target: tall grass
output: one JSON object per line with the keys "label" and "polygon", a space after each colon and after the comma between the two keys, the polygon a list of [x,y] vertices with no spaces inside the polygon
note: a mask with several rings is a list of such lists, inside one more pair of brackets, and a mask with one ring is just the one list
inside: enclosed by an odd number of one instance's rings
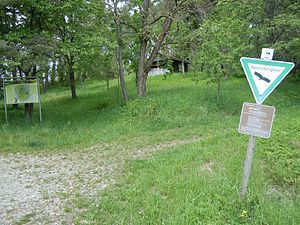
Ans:
{"label": "tall grass", "polygon": [[[220,117],[235,114],[239,111],[241,101],[236,98],[227,98],[224,92],[224,100],[216,105],[214,91],[203,82],[196,83],[187,78],[183,78],[179,76],[171,76],[166,79],[161,77],[149,79],[148,98],[137,98],[135,93],[134,82],[130,76],[128,83],[131,100],[123,106],[116,82],[113,82],[111,90],[107,90],[104,82],[89,81],[83,85],[79,85],[77,89],[79,99],[71,100],[69,88],[55,88],[42,96],[42,104],[43,124],[39,124],[37,106],[35,107],[33,122],[24,121],[23,106],[18,110],[13,110],[10,106],[8,111],[9,125],[4,124],[4,113],[0,114],[0,121],[3,121],[0,136],[1,140],[0,151],[4,152],[33,151],[49,151],[70,148],[77,148],[88,146],[94,143],[104,141],[113,141],[117,138],[121,140],[143,134],[147,135],[155,135],[154,131],[174,130],[179,129],[183,132],[205,126],[212,130],[215,119]],[[4,107],[1,102],[0,108]]]}
{"label": "tall grass", "polygon": [[300,220],[299,209],[300,209],[299,196],[274,188],[268,181],[265,173],[263,159],[259,153],[255,158],[249,190],[247,198],[241,201],[238,193],[241,179],[242,167],[246,146],[244,138],[234,133],[213,135],[195,144],[179,147],[175,147],[166,152],[145,160],[139,160],[129,163],[127,167],[128,174],[115,188],[107,190],[96,203],[90,203],[89,210],[78,218],[77,223],[84,220],[89,224],[299,224]]}
{"label": "tall grass", "polygon": [[[54,88],[42,96],[44,124],[40,125],[38,121],[38,114],[35,110],[35,117],[31,123],[24,121],[22,110],[9,110],[9,125],[2,124],[0,135],[0,153],[17,152],[48,152],[65,150],[74,151],[102,142],[120,143],[136,148],[168,141],[198,139],[196,143],[172,147],[149,158],[137,160],[127,163],[126,173],[116,185],[100,195],[98,201],[81,204],[88,210],[76,219],[79,225],[83,220],[90,224],[300,224],[300,203],[299,199],[300,181],[300,122],[299,115],[300,107],[299,84],[290,79],[283,82],[263,104],[276,106],[276,116],[273,127],[271,139],[258,139],[248,195],[243,201],[239,198],[238,193],[247,146],[248,137],[237,132],[242,102],[254,102],[250,89],[245,79],[235,79],[224,83],[220,102],[216,101],[217,87],[203,81],[195,82],[188,76],[173,75],[166,77],[156,77],[148,79],[148,95],[144,98],[137,98],[135,94],[134,82],[131,77],[126,78],[131,99],[126,105],[122,103],[116,80],[110,90],[106,90],[105,83],[90,81],[78,86],[78,99],[72,101],[68,88]],[[0,117],[4,123],[4,112]]]}

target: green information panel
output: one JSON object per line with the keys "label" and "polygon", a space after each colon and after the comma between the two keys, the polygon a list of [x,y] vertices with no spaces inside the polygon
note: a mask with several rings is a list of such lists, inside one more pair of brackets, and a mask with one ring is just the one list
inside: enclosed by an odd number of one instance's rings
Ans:
{"label": "green information panel", "polygon": [[5,86],[6,96],[6,104],[10,104],[29,103],[37,103],[39,102],[38,95],[38,87],[37,82],[33,83],[13,84],[12,84]]}

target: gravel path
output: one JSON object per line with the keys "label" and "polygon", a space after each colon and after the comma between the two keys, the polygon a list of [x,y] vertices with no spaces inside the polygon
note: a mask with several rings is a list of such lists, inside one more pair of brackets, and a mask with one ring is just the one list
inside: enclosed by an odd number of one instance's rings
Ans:
{"label": "gravel path", "polygon": [[123,146],[100,144],[84,150],[71,153],[70,151],[50,154],[18,154],[0,155],[0,225],[21,224],[73,224],[74,216],[78,213],[72,204],[73,201],[76,197],[81,196],[93,199],[98,192],[113,184],[115,180],[122,172],[125,161],[146,157],[155,152],[175,146],[187,144],[197,140],[182,141],[179,140],[139,149],[129,149]]}

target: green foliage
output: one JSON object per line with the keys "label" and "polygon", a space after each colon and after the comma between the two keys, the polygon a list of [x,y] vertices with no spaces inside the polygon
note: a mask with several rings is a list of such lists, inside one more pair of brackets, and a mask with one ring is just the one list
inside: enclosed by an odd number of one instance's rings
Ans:
{"label": "green foliage", "polygon": [[173,74],[174,72],[173,64],[172,60],[167,60],[166,64],[163,66],[170,71],[170,74]]}
{"label": "green foliage", "polygon": [[27,1],[23,2],[17,1],[8,1],[1,6],[1,20],[3,25],[4,23],[7,29],[0,30],[0,55],[1,53],[0,62],[0,66],[5,74],[11,74],[16,75],[18,69],[19,73],[23,73],[23,75],[29,76],[30,74],[35,75],[47,66],[47,60],[50,54],[55,48],[55,41],[49,33],[47,19],[49,18],[48,5],[37,1]]}
{"label": "green foliage", "polygon": [[106,50],[101,52],[100,51],[90,54],[83,56],[81,56],[81,60],[76,63],[76,67],[78,68],[79,73],[84,74],[85,74],[85,76],[89,78],[103,80],[108,81],[116,78],[117,76],[117,70],[116,65],[115,52],[114,50],[111,46],[110,48],[106,48]]}
{"label": "green foliage", "polygon": [[[100,72],[99,65],[95,66],[96,56],[97,58],[104,48],[110,44],[105,44],[109,26],[104,25],[107,18],[104,9],[104,2],[94,1],[90,2],[79,0],[74,1],[70,1],[56,2],[53,6],[53,11],[52,11],[54,30],[55,35],[59,37],[59,53],[63,58],[64,64],[66,67],[67,75],[69,79],[71,88],[72,98],[76,98],[75,85],[75,75],[74,70],[77,69],[77,78],[84,80],[89,74],[93,74],[93,69],[91,72],[91,68],[98,68]],[[102,59],[98,59],[98,61]]]}
{"label": "green foliage", "polygon": [[207,79],[211,82],[215,82],[221,85],[221,82],[231,76],[236,76],[240,75],[241,67],[240,68],[239,58],[245,56],[258,58],[261,52],[261,47],[269,47],[275,49],[275,59],[279,60],[296,62],[296,66],[293,72],[297,74],[300,60],[299,55],[299,40],[300,22],[299,5],[291,1],[280,1],[276,0],[260,1],[244,1],[222,0],[217,3],[212,12],[204,21],[204,23],[198,29],[198,35],[195,40],[201,43],[194,60],[195,65],[193,65],[198,71],[202,71],[199,76],[203,79]]}
{"label": "green foliage", "polygon": [[227,18],[228,19],[216,20],[207,20],[201,28],[200,33],[201,37],[203,41],[201,48],[198,53],[197,64],[198,62],[198,68],[213,81],[218,81],[224,77],[228,77],[235,73],[240,67],[238,58],[241,54],[242,49],[236,47],[242,45],[242,40],[239,34],[245,30],[245,24],[238,20]]}
{"label": "green foliage", "polygon": [[[299,6],[296,2],[290,1],[285,1],[269,0],[259,2],[258,4],[262,9],[256,16],[260,18],[260,22],[256,20],[256,25],[253,29],[257,31],[256,32],[255,38],[257,38],[257,45],[264,47],[268,45],[276,49],[275,55],[276,59],[282,60],[293,61],[298,63],[300,58],[298,52],[299,41],[298,39],[299,35],[300,21]],[[294,44],[298,42],[298,44]]]}
{"label": "green foliage", "polygon": [[198,51],[196,58],[194,60],[195,66],[198,71],[201,71],[202,79],[207,79],[213,83],[218,83],[218,96],[220,96],[221,82],[236,74],[240,71],[239,59],[245,48],[244,43],[244,39],[247,33],[247,23],[235,16],[236,7],[241,7],[240,4],[234,4],[230,5],[220,1],[214,10],[211,16],[206,19],[203,24],[198,30],[201,46]]}

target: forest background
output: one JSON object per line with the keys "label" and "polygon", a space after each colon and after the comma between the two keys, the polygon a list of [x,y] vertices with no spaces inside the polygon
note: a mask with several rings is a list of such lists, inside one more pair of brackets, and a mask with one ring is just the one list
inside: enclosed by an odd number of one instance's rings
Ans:
{"label": "forest background", "polygon": [[107,81],[108,88],[110,79],[119,78],[124,102],[128,101],[128,95],[124,78],[126,73],[136,75],[136,87],[138,96],[145,96],[147,92],[147,82],[148,74],[155,61],[159,60],[166,62],[164,66],[172,72],[170,61],[173,57],[190,62],[190,68],[198,77],[218,84],[218,97],[221,93],[221,82],[231,77],[240,76],[241,72],[239,61],[240,56],[259,57],[262,47],[275,48],[275,60],[289,61],[297,63],[293,73],[298,75],[300,56],[300,37],[299,32],[300,22],[299,9],[300,5],[297,1],[263,0],[252,1],[210,0],[173,0],[159,1],[141,0],[123,1],[115,0],[111,1],[67,0],[63,1],[49,0],[42,1],[36,0],[5,0],[0,2],[0,71],[3,76],[38,76],[42,78],[44,86],[44,93],[50,87],[57,85],[70,86],[72,98],[77,98],[76,82],[83,82],[87,79],[97,79]]}

